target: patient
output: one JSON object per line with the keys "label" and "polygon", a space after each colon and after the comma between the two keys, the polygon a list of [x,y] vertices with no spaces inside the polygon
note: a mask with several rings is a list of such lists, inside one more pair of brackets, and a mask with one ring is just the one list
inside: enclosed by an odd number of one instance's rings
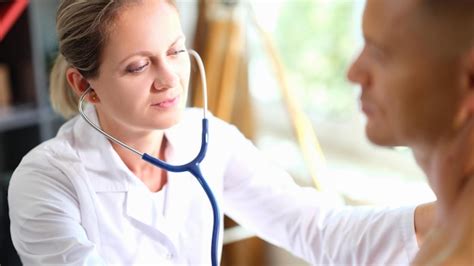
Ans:
{"label": "patient", "polygon": [[361,53],[349,70],[348,75],[350,80],[361,85],[361,108],[367,117],[366,134],[373,143],[384,146],[407,146],[411,148],[418,164],[427,175],[429,182],[437,197],[435,227],[412,263],[418,265],[474,265],[474,180],[472,176],[474,172],[473,156],[474,140],[473,124],[474,98],[474,1],[454,0],[367,0],[363,21],[365,45]]}

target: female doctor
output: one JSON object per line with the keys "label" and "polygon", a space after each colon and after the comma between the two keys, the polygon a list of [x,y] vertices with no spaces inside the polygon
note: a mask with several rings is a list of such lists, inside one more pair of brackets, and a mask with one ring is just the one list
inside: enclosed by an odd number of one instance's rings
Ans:
{"label": "female doctor", "polygon": [[[192,174],[167,172],[150,164],[98,133],[79,116],[75,116],[62,126],[56,137],[38,146],[27,154],[13,174],[9,189],[9,200],[12,240],[22,261],[26,265],[49,264],[156,264],[209,264],[213,215],[207,198]],[[182,164],[193,159],[201,144],[201,110],[185,109],[191,64],[175,3],[170,0],[62,0],[57,15],[57,28],[60,52],[51,75],[51,99],[56,110],[67,118],[77,114],[78,95],[91,88],[86,98],[89,103],[85,110],[88,117],[104,131],[135,148],[173,164]],[[337,208],[329,206],[314,189],[298,187],[288,174],[268,163],[252,144],[234,127],[214,117],[209,117],[211,137],[206,157],[200,167],[223,211],[242,225],[256,232],[258,236],[287,250],[313,264],[368,265],[408,264],[418,249],[414,225],[421,219],[414,208],[382,209]]]}

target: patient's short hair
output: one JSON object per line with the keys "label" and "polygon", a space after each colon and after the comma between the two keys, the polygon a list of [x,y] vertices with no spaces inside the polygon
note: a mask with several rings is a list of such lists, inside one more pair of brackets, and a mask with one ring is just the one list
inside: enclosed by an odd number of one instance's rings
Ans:
{"label": "patient's short hair", "polygon": [[418,2],[418,7],[416,15],[421,22],[422,29],[431,44],[441,52],[449,54],[458,54],[474,46],[474,0],[414,0]]}

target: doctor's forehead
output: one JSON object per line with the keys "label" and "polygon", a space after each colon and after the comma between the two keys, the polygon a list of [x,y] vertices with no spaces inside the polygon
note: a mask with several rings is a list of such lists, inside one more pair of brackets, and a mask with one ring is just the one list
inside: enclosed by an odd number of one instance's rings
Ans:
{"label": "doctor's forehead", "polygon": [[121,13],[114,23],[113,28],[110,29],[108,38],[104,47],[104,58],[108,58],[112,57],[112,61],[120,61],[131,54],[141,51],[146,51],[151,54],[160,53],[170,48],[170,46],[184,38],[180,22],[179,15],[175,7],[171,5],[166,0],[147,0],[142,4],[129,7]]}
{"label": "doctor's forehead", "polygon": [[[116,20],[113,26],[110,30],[111,38],[117,40],[118,44],[122,42],[143,42],[149,39],[161,40],[164,42],[172,42],[180,35],[182,35],[181,22],[176,8],[164,0],[146,0],[143,4],[133,6],[126,8]],[[124,34],[134,38],[128,39],[125,38]]]}

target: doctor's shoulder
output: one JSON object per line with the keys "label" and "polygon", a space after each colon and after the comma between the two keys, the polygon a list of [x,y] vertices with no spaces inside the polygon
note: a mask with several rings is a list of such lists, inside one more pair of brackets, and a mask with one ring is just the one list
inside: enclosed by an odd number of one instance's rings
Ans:
{"label": "doctor's shoulder", "polygon": [[10,183],[10,187],[14,185],[20,185],[20,187],[35,183],[40,184],[50,181],[50,182],[69,183],[69,180],[60,180],[63,179],[67,179],[65,172],[71,165],[80,161],[80,159],[73,147],[71,143],[72,131],[67,129],[72,128],[72,126],[74,121],[67,121],[61,128],[60,133],[55,137],[40,144],[31,150],[24,156],[19,164],[13,172]]}

